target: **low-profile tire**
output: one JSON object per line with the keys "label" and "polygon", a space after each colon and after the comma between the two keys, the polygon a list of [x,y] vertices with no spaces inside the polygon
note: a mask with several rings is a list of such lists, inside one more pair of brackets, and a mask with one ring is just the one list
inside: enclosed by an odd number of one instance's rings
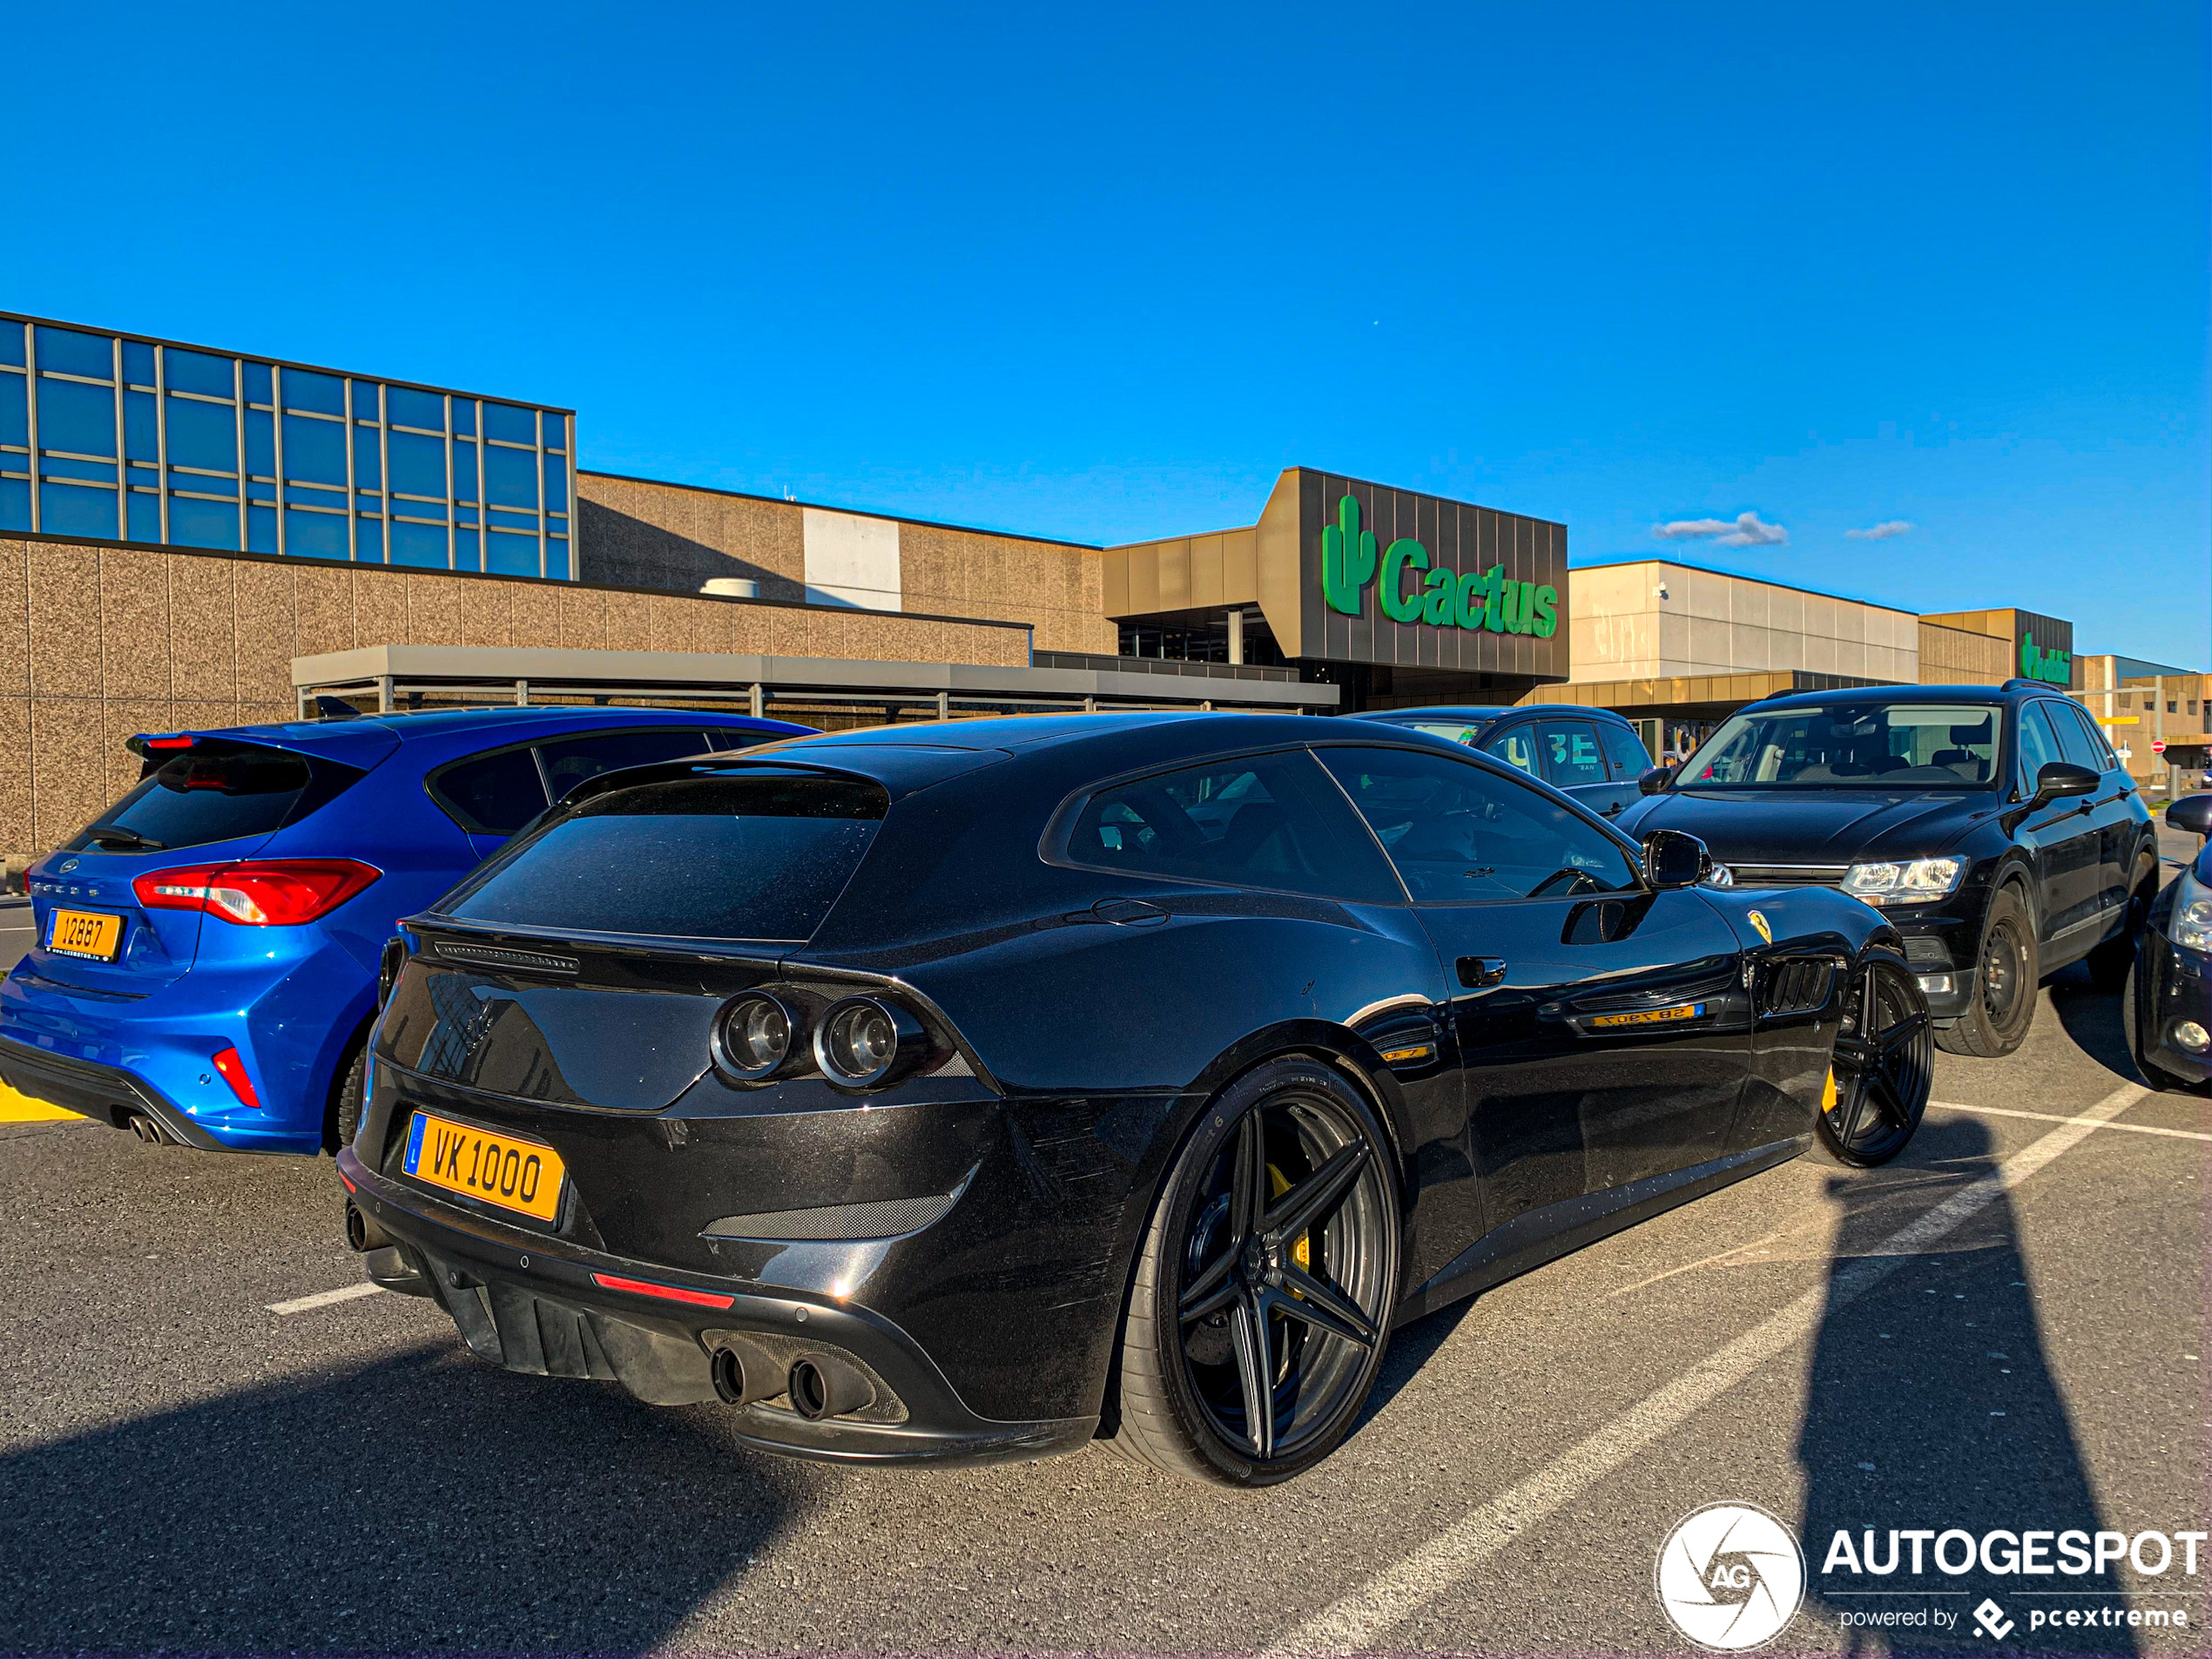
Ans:
{"label": "low-profile tire", "polygon": [[359,1131],[364,1100],[366,1042],[357,1044],[351,1052],[333,1102],[327,1136],[332,1153],[351,1143]]}
{"label": "low-profile tire", "polygon": [[1971,972],[1967,1007],[1953,1024],[1939,1031],[1935,1041],[1948,1053],[1996,1059],[2013,1053],[2026,1039],[2033,1019],[2040,981],[2040,951],[2033,920],[2019,886],[2007,884],[1993,897]]}
{"label": "low-profile tire", "polygon": [[2138,1000],[2140,986],[2134,966],[2132,962],[2121,992],[2123,1026],[2129,1055],[2147,1083],[2157,1092],[2184,1094],[2212,1098],[2212,1080],[2192,1082],[2166,1070],[2148,1059],[2141,1034],[2141,1010]]}
{"label": "low-profile tire", "polygon": [[1369,1103],[1343,1076],[1320,1062],[1298,1058],[1267,1062],[1236,1081],[1207,1107],[1168,1175],[1139,1251],[1122,1339],[1117,1449],[1164,1472],[1209,1483],[1257,1488],[1291,1479],[1325,1459],[1351,1431],[1372,1390],[1388,1340],[1399,1291],[1400,1210],[1395,1155]]}
{"label": "low-profile tire", "polygon": [[1918,983],[1902,959],[1886,952],[1869,953],[1846,982],[1831,1066],[1834,1101],[1824,1100],[1816,1117],[1812,1151],[1822,1161],[1846,1168],[1867,1168],[1887,1163],[1903,1151],[1918,1129],[1931,1095],[1932,1078],[1932,1024]]}
{"label": "low-profile tire", "polygon": [[2159,886],[2157,866],[2154,859],[2139,866],[2133,886],[2121,932],[2094,948],[2085,960],[2094,984],[2103,991],[2120,991],[2126,986],[2134,967],[2138,945]]}

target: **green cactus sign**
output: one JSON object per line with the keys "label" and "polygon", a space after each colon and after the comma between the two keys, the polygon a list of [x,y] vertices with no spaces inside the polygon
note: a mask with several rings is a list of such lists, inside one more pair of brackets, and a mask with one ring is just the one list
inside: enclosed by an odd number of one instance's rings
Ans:
{"label": "green cactus sign", "polygon": [[1400,536],[1379,550],[1376,534],[1361,527],[1362,511],[1355,496],[1346,493],[1339,502],[1338,522],[1322,531],[1322,585],[1325,604],[1341,614],[1356,617],[1363,614],[1366,589],[1379,577],[1378,601],[1383,615],[1394,622],[1550,637],[1557,630],[1557,589],[1507,578],[1501,564],[1485,571],[1460,573],[1433,565],[1427,549],[1417,539]]}

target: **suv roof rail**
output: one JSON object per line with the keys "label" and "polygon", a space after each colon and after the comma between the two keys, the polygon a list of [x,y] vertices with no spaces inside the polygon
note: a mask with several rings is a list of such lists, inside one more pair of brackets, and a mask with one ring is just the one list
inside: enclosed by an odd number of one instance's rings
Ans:
{"label": "suv roof rail", "polygon": [[2054,691],[2060,689],[2043,683],[2019,677],[2014,677],[2005,681],[2000,689],[2006,691]]}

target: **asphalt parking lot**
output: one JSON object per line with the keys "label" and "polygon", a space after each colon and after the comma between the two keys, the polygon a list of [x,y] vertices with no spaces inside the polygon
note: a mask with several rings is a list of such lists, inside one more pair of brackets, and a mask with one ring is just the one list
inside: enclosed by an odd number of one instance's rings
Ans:
{"label": "asphalt parking lot", "polygon": [[[2027,1048],[2000,1062],[1939,1055],[1934,1108],[1898,1163],[1849,1177],[1800,1160],[1656,1220],[1400,1332],[1366,1424],[1317,1475],[1256,1497],[1199,1489],[1140,1469],[1099,1447],[1055,1462],[970,1471],[853,1472],[762,1457],[734,1444],[720,1408],[651,1409],[608,1386],[509,1375],[472,1359],[431,1304],[361,1289],[329,1161],[209,1157],[74,1122],[0,1125],[0,1264],[12,1314],[0,1407],[0,1648],[9,1651],[177,1652],[1619,1653],[1690,1652],[1654,1598],[1654,1552],[1686,1513],[1721,1499],[1763,1505],[1804,1541],[1811,1591],[1773,1652],[2205,1652],[2207,1554],[2155,1575],[2124,1556],[2087,1576],[1823,1573],[1837,1531],[2202,1533],[2207,1526],[2206,1187],[2212,1103],[2142,1091],[2126,1057],[2117,1006],[2074,969],[2047,986]],[[2186,1613],[2187,1626],[2052,1625],[2050,1614],[2117,1608]],[[1844,1628],[1868,1610],[1925,1611],[1918,1628]],[[1971,1611],[1988,1600],[2006,1634],[1984,1635]]]}

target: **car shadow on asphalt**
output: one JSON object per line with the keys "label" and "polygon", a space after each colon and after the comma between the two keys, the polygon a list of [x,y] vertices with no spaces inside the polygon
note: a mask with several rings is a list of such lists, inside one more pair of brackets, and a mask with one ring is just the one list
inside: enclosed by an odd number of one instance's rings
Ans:
{"label": "car shadow on asphalt", "polygon": [[[1916,1575],[1910,1540],[1892,1557],[1892,1530],[1963,1531],[1979,1544],[1992,1530],[2096,1533],[2107,1527],[2040,1333],[2033,1267],[2025,1257],[2010,1199],[2001,1195],[1923,1253],[1892,1258],[1889,1276],[1853,1294],[1860,1263],[1909,1220],[1989,1171],[1997,1161],[1987,1126],[1965,1117],[1923,1124],[1905,1159],[1885,1169],[1831,1179],[1829,1197],[1843,1209],[1830,1268],[1828,1305],[1817,1336],[1797,1452],[1805,1474],[1806,1618],[1825,1622],[1939,1610],[1955,1623],[1847,1628],[1843,1649],[1851,1654],[2136,1653],[2128,1629],[2032,1629],[2031,1614],[2127,1607],[2112,1574],[1996,1574],[1978,1561],[1955,1576],[1937,1570],[1931,1537]],[[1984,1635],[1973,1614],[1986,1600],[1997,1602],[1999,1637]],[[1837,1554],[1841,1533],[1862,1569],[1868,1552],[1888,1573],[1855,1570]],[[1962,1545],[1952,1540],[1946,1559],[1958,1565]],[[2006,1547],[2000,1538],[1992,1560],[2003,1566]],[[2045,1561],[2060,1560],[2047,1541]]]}
{"label": "car shadow on asphalt", "polygon": [[2120,994],[2097,989],[2082,964],[2074,964],[2046,980],[2051,1007],[2067,1036],[2083,1054],[2125,1082],[2143,1082],[2129,1048],[2124,1025],[2124,1012]]}
{"label": "car shadow on asphalt", "polygon": [[0,1649],[10,1652],[639,1653],[659,1645],[691,1609],[743,1575],[754,1553],[793,1524],[807,1472],[736,1445],[711,1407],[671,1411],[639,1405],[614,1387],[509,1374],[437,1344],[374,1362],[240,1391],[0,1457]]}

